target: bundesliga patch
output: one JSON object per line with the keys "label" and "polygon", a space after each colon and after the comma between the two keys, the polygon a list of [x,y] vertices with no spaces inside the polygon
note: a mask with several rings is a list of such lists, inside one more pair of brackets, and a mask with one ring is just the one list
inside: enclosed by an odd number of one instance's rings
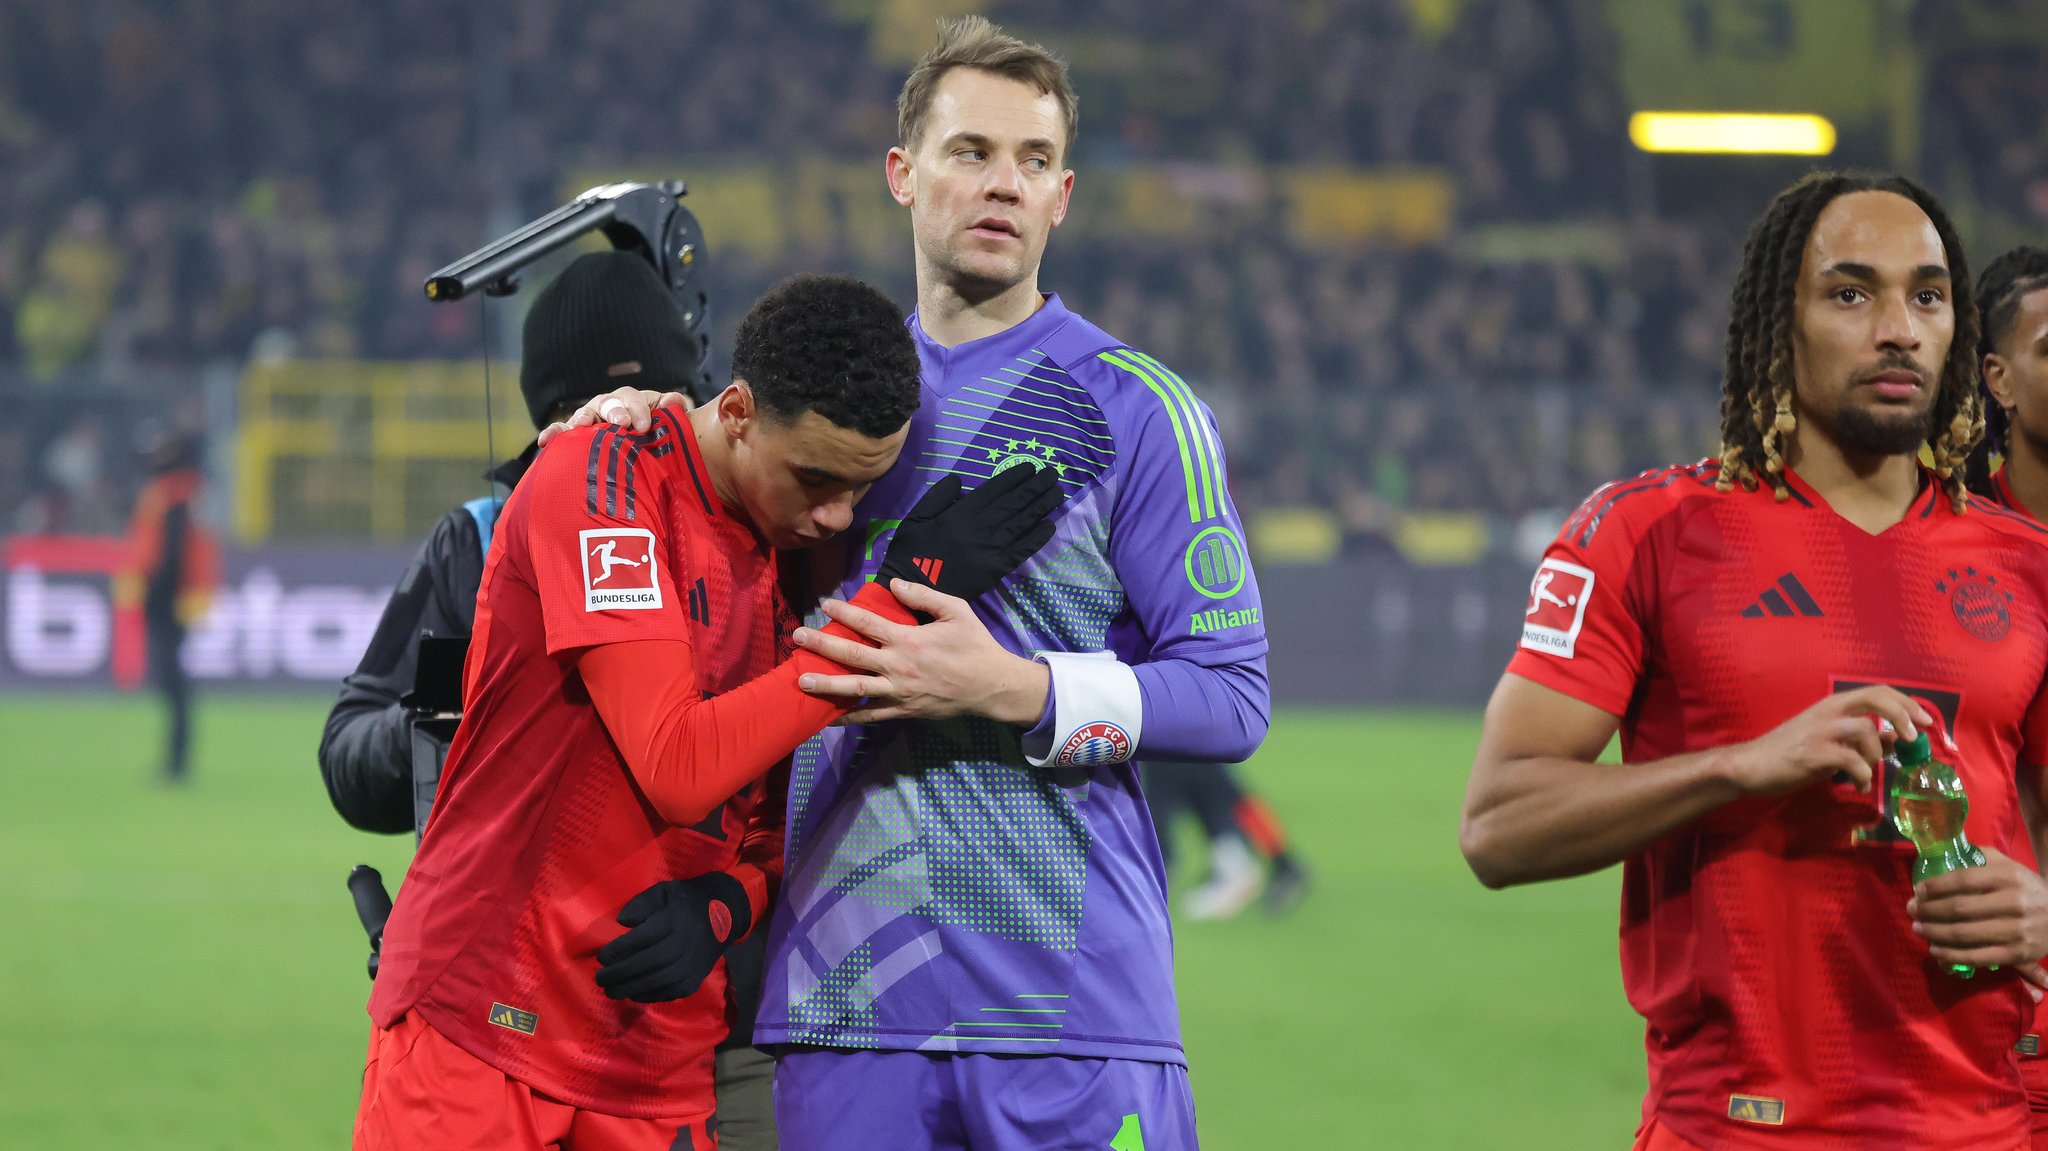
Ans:
{"label": "bundesliga patch", "polygon": [[1778,1099],[1741,1095],[1730,1095],[1728,1109],[1728,1117],[1733,1120],[1764,1125],[1784,1125],[1784,1102]]}
{"label": "bundesliga patch", "polygon": [[537,1029],[537,1014],[510,1007],[501,1003],[493,1002],[490,1007],[488,1021],[493,1025],[533,1036]]}
{"label": "bundesliga patch", "polygon": [[580,532],[586,611],[658,609],[663,605],[657,573],[653,532],[645,529],[588,529]]}
{"label": "bundesliga patch", "polygon": [[1595,580],[1595,573],[1588,568],[1555,558],[1546,558],[1539,567],[1531,584],[1521,646],[1536,651],[1567,658],[1573,657]]}
{"label": "bundesliga patch", "polygon": [[1122,762],[1130,756],[1132,740],[1120,726],[1106,722],[1099,722],[1082,726],[1071,735],[1059,751],[1055,761],[1059,767],[1091,767]]}

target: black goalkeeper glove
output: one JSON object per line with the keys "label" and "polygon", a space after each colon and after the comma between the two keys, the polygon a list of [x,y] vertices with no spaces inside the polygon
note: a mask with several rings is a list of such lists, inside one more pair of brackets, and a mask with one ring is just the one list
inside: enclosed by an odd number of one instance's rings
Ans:
{"label": "black goalkeeper glove", "polygon": [[883,582],[895,577],[928,586],[946,594],[971,601],[989,590],[1042,547],[1055,532],[1047,518],[1065,498],[1053,469],[1019,465],[998,473],[965,495],[958,475],[947,475],[932,487],[897,528],[876,577]]}
{"label": "black goalkeeper glove", "polygon": [[751,924],[751,908],[742,884],[728,873],[714,872],[697,877],[654,884],[626,903],[616,920],[630,929],[599,950],[596,982],[610,999],[650,1003],[678,1000],[695,993],[731,943],[745,936]]}

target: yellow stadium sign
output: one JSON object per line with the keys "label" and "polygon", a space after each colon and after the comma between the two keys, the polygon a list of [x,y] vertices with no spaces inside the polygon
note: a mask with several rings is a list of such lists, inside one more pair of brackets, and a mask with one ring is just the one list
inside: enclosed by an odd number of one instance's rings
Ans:
{"label": "yellow stadium sign", "polygon": [[1632,109],[1770,113],[1796,110],[1825,117],[1859,153],[1853,162],[1868,163],[1879,159],[1867,149],[1879,147],[1893,164],[1909,164],[1917,157],[1921,73],[1907,0],[1607,0],[1604,6],[1615,37],[1618,74],[1624,98]]}
{"label": "yellow stadium sign", "polygon": [[1769,154],[1822,156],[1832,153],[1836,145],[1836,129],[1826,117],[1807,114],[1715,113],[1646,111],[1632,115],[1629,125],[1630,140],[1645,152]]}

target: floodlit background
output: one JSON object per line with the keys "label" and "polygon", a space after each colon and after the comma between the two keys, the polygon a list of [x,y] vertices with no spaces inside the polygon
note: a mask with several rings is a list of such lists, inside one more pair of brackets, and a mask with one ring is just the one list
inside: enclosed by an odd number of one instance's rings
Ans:
{"label": "floodlit background", "polygon": [[[1181,925],[1182,1012],[1208,1147],[1622,1148],[1642,1090],[1640,1031],[1618,989],[1614,876],[1487,894],[1456,855],[1455,818],[1484,696],[1511,651],[1532,559],[1578,497],[1605,480],[1712,450],[1727,291],[1744,229],[1773,191],[1816,164],[1902,170],[1929,182],[1956,214],[1977,266],[2013,243],[2048,241],[2048,4],[1987,0],[650,0],[329,0],[0,0],[0,691],[0,1142],[45,1148],[325,1148],[346,1140],[367,1033],[362,939],[341,881],[357,861],[401,874],[411,843],[353,833],[331,812],[313,760],[322,715],[424,530],[530,436],[515,389],[520,296],[431,306],[419,291],[426,273],[599,182],[681,177],[708,236],[716,365],[750,300],[790,271],[849,270],[913,303],[908,224],[881,181],[897,86],[940,15],[977,10],[1066,54],[1082,94],[1074,213],[1053,238],[1041,285],[1185,376],[1217,411],[1267,601],[1278,715],[1249,772],[1312,872],[1310,896],[1289,915]],[[201,690],[190,787],[152,787],[159,718],[137,685],[140,631],[109,591],[141,473],[135,430],[146,419],[205,433],[208,520],[226,544],[223,585],[183,655]],[[1728,123],[1640,113],[1773,113],[1802,119]]]}

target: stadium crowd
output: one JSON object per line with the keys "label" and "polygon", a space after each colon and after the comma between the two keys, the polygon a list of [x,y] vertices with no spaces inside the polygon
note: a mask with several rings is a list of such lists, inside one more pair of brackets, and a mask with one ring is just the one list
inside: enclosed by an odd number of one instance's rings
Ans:
{"label": "stadium crowd", "polygon": [[[1317,243],[1257,214],[1187,235],[1102,235],[1051,247],[1047,279],[1070,301],[1193,380],[1222,414],[1247,506],[1319,505],[1352,522],[1360,490],[1419,506],[1517,512],[1567,501],[1613,463],[1695,454],[1712,444],[1693,411],[1659,403],[1660,392],[1717,379],[1733,236],[1642,215],[1627,194],[1628,155],[1611,32],[1598,7],[1565,0],[1363,1],[1341,4],[1002,2],[987,12],[1066,51],[1086,91],[1076,165],[1083,177],[1128,165],[1248,164],[1446,172],[1456,193],[1448,234],[1419,242]],[[363,0],[311,7],[217,0],[174,13],[136,0],[83,5],[27,0],[0,13],[0,385],[25,394],[89,376],[97,387],[256,356],[457,358],[479,348],[477,311],[424,305],[417,286],[438,263],[559,202],[569,181],[591,172],[641,172],[689,156],[763,160],[793,154],[867,162],[894,133],[894,78],[931,27],[918,5],[646,3],[602,9],[568,0],[425,6]],[[2041,61],[2019,52],[1942,57],[1960,82],[1930,86],[1929,162],[1991,165],[1971,176],[2021,211],[2048,211]],[[908,297],[901,253],[875,264],[846,243],[762,255],[721,248],[711,235],[720,347],[749,299],[800,267],[853,271]],[[0,525],[23,527],[26,505],[66,467],[56,445],[92,434],[67,418],[33,433],[44,451],[0,452]],[[1587,224],[1612,241],[1584,251],[1501,251],[1482,242],[1490,230]],[[1577,448],[1563,469],[1517,454],[1536,411],[1564,403]],[[1433,479],[1443,444],[1492,444],[1508,453],[1481,470]],[[2034,143],[1979,148],[1969,133]]]}

